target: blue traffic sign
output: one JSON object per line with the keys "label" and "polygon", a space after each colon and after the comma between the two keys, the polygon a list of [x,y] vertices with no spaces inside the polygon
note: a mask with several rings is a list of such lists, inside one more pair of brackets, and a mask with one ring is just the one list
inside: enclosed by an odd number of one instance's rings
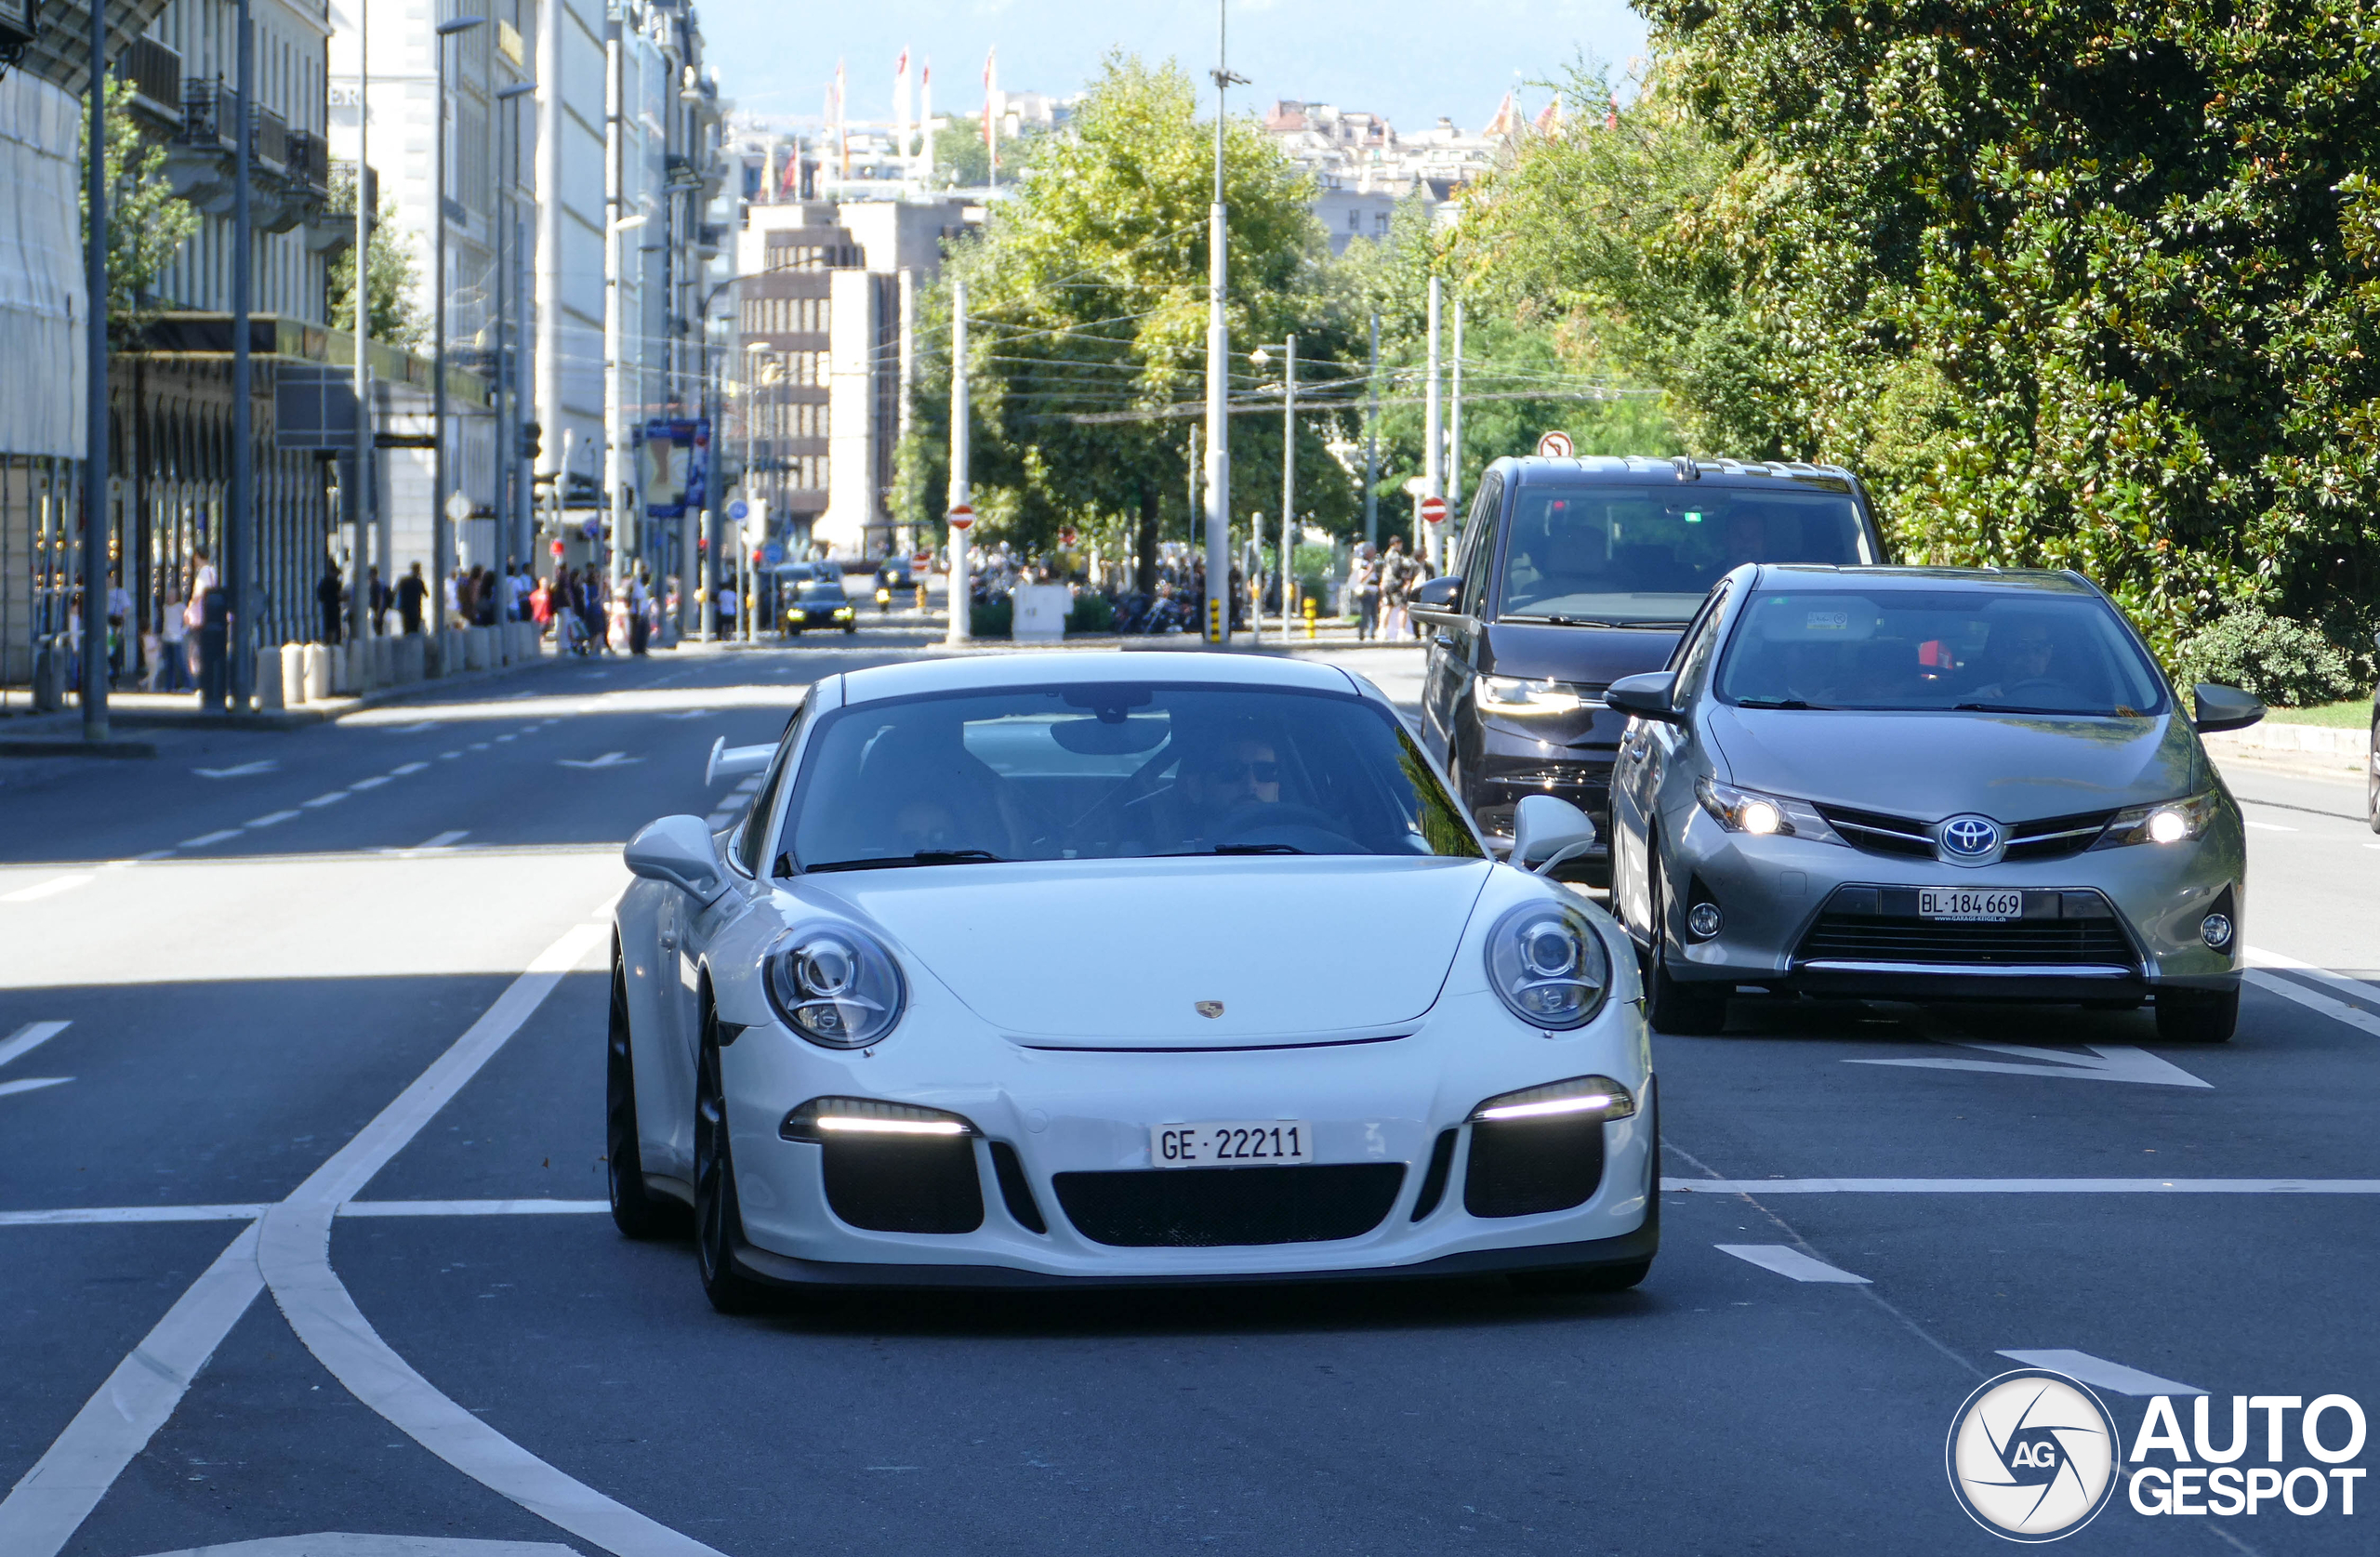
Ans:
{"label": "blue traffic sign", "polygon": [[784,546],[780,543],[773,541],[766,544],[763,549],[763,557],[767,565],[775,566],[784,561]]}
{"label": "blue traffic sign", "polygon": [[739,521],[747,518],[749,512],[749,506],[747,501],[739,498],[729,504],[727,512],[730,518]]}

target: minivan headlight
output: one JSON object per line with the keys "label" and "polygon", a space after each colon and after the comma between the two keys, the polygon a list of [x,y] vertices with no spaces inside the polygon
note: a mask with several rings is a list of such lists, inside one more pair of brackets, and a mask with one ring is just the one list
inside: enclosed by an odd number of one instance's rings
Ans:
{"label": "minivan headlight", "polygon": [[2195,840],[2204,834],[2218,808],[2218,794],[2211,790],[2185,799],[2126,808],[2115,816],[2091,848],[2098,850],[2145,843],[2168,844]]}
{"label": "minivan headlight", "polygon": [[892,955],[873,938],[848,925],[798,927],[779,939],[761,958],[764,988],[780,1017],[800,1036],[822,1047],[838,1049],[864,1049],[880,1040],[897,1024],[906,1007],[906,983]]}
{"label": "minivan headlight", "polygon": [[1514,1015],[1537,1027],[1558,1031],[1579,1028],[1593,1018],[1602,1006],[1610,983],[1610,962],[1601,938],[1582,910],[1549,901],[1521,905],[1505,913],[1492,928],[1486,945],[1488,981]]}
{"label": "minivan headlight", "polygon": [[1573,713],[1589,705],[1591,699],[1575,686],[1552,680],[1533,680],[1520,678],[1483,675],[1474,681],[1474,701],[1479,710],[1485,714],[1528,718]]}

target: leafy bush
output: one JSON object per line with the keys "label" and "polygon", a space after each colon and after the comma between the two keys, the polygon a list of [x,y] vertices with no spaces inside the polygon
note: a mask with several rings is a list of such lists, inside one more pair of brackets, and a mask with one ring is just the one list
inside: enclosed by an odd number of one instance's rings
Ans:
{"label": "leafy bush", "polygon": [[1071,634],[1105,634],[1113,632],[1115,624],[1114,603],[1104,594],[1085,593],[1078,596],[1066,618],[1064,630]]}
{"label": "leafy bush", "polygon": [[1013,602],[1010,598],[1004,596],[991,601],[972,603],[970,614],[970,633],[974,638],[1009,638],[1012,636]]}
{"label": "leafy bush", "polygon": [[2311,706],[2355,696],[2364,689],[2348,656],[2309,627],[2271,615],[2255,605],[2241,605],[2182,641],[2176,652],[2177,679],[2185,691],[2198,680],[2233,686],[2279,706]]}

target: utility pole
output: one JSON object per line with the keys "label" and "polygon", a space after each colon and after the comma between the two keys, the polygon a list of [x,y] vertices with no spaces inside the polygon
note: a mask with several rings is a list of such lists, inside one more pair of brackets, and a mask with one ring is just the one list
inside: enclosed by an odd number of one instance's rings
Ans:
{"label": "utility pole", "polygon": [[[521,334],[511,323],[522,299],[507,253],[520,248],[512,228],[518,181],[518,99],[537,90],[536,82],[520,82],[499,88],[494,95],[500,119],[494,140],[499,149],[509,139],[510,154],[494,159],[506,172],[501,184],[491,175],[491,223],[496,229],[496,310],[495,337],[496,370],[496,532],[512,562],[526,561],[534,569],[529,526],[522,520],[530,503],[531,486],[521,468],[522,421],[518,386],[518,353],[513,345]],[[503,606],[509,617],[511,602],[509,593]],[[511,588],[509,570],[504,588]]]}
{"label": "utility pole", "polygon": [[[1428,286],[1424,445],[1424,469],[1425,495],[1443,497],[1440,335],[1442,295],[1442,279],[1433,274]],[[1435,572],[1439,564],[1434,526],[1417,525],[1416,553],[1425,557]]]}
{"label": "utility pole", "polygon": [[[968,354],[966,286],[963,278],[954,277],[952,284],[952,363],[948,508],[953,515],[972,507],[970,467],[971,416]],[[952,646],[965,646],[972,638],[971,608],[972,602],[969,536],[972,515],[969,513],[970,525],[953,523],[948,527],[949,566],[947,594],[949,619],[945,641]]]}
{"label": "utility pole", "polygon": [[[353,327],[355,350],[352,376],[356,416],[351,460],[354,537],[350,564],[350,642],[364,639],[371,620],[368,578],[369,529],[374,489],[369,348],[369,247],[373,218],[369,174],[368,0],[359,0],[358,19],[357,153],[355,167],[355,284]],[[390,566],[384,550],[380,562],[384,568]],[[393,589],[393,577],[382,581]]]}
{"label": "utility pole", "polygon": [[[81,694],[84,740],[102,743],[109,738],[107,618],[109,511],[108,368],[107,337],[109,310],[106,268],[109,219],[105,167],[106,22],[104,0],[90,0],[88,165],[86,170],[88,222],[86,248],[86,421],[82,548],[83,585]],[[135,632],[134,622],[126,620],[127,636]]]}
{"label": "utility pole", "polygon": [[1296,338],[1291,333],[1285,341],[1283,493],[1281,513],[1281,547],[1279,558],[1281,631],[1284,647],[1289,642],[1295,577],[1293,530],[1297,440],[1296,406],[1297,369]]}
{"label": "utility pole", "polygon": [[1230,640],[1230,590],[1228,560],[1230,501],[1230,472],[1227,404],[1229,366],[1228,329],[1225,311],[1227,294],[1227,238],[1224,193],[1227,86],[1245,83],[1227,67],[1227,0],[1218,0],[1218,60],[1211,76],[1217,88],[1213,192],[1210,208],[1210,304],[1207,372],[1206,523],[1206,641],[1227,645]]}
{"label": "utility pole", "polygon": [[222,579],[228,587],[227,674],[230,707],[245,713],[254,689],[256,660],[254,549],[256,542],[250,318],[254,241],[250,189],[255,130],[253,36],[250,0],[239,0],[236,11],[236,88],[239,101],[236,135],[232,289],[233,364],[233,466]]}
{"label": "utility pole", "polygon": [[621,6],[616,0],[608,9],[605,30],[606,70],[606,185],[607,237],[605,262],[605,446],[603,461],[604,506],[612,515],[608,575],[615,594],[621,588],[628,521],[626,460],[628,438],[625,373],[625,267],[620,234],[644,224],[645,214],[626,215],[624,93],[625,44]]}
{"label": "utility pole", "polygon": [[1369,365],[1368,375],[1368,414],[1364,499],[1366,545],[1377,548],[1378,508],[1376,489],[1378,475],[1380,314],[1374,310],[1369,321]]}
{"label": "utility pole", "polygon": [[436,66],[434,204],[436,207],[433,245],[433,573],[428,607],[435,625],[426,667],[430,675],[444,676],[452,667],[444,664],[447,643],[444,604],[446,583],[453,569],[454,546],[453,524],[447,507],[453,487],[454,465],[450,451],[447,369],[447,229],[445,172],[449,111],[447,60],[449,39],[484,22],[482,18],[458,18],[438,24],[435,30]]}
{"label": "utility pole", "polygon": [[1465,317],[1463,300],[1459,295],[1453,304],[1451,370],[1450,374],[1446,492],[1448,518],[1441,529],[1451,534],[1459,522],[1463,484],[1462,387]]}

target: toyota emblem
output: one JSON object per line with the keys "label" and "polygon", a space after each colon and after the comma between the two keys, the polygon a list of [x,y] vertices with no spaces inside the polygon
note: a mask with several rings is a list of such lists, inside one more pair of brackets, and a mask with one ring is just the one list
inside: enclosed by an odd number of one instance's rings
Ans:
{"label": "toyota emblem", "polygon": [[1953,818],[1943,825],[1940,836],[1943,849],[1950,854],[1964,858],[1978,858],[1990,853],[2001,840],[1998,825],[1986,817],[1969,815]]}

